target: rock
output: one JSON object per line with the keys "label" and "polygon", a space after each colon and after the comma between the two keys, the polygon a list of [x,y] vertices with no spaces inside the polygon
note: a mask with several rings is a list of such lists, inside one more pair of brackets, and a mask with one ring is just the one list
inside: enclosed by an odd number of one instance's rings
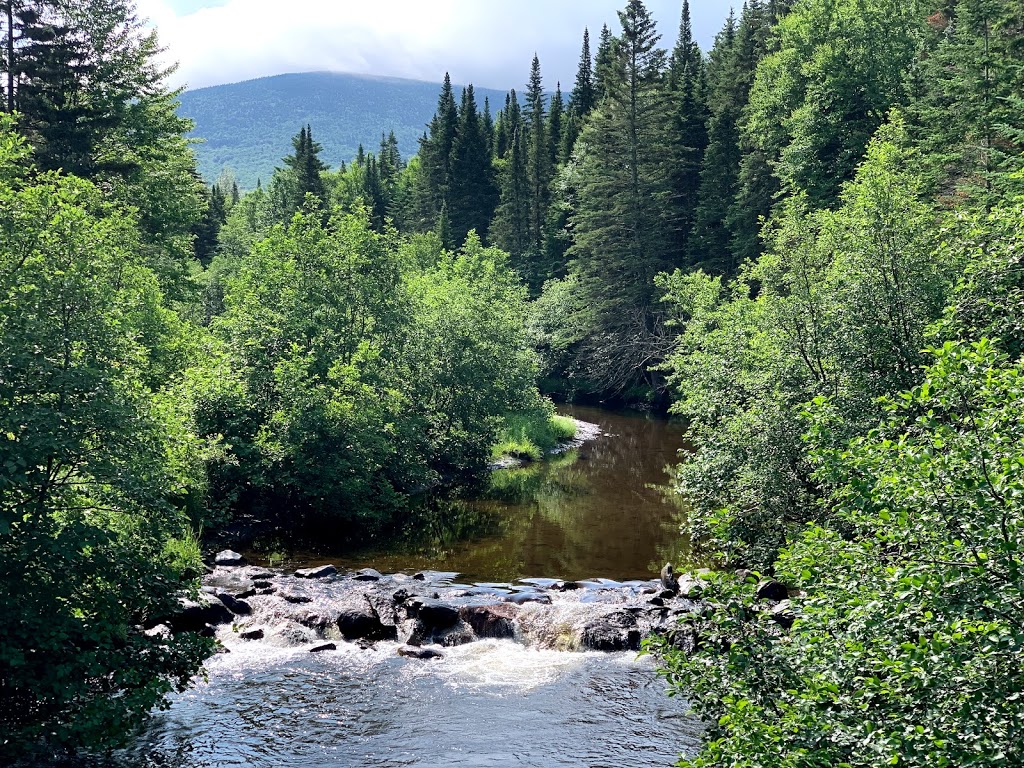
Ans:
{"label": "rock", "polygon": [[223,550],[216,555],[214,559],[215,565],[225,567],[233,567],[244,566],[247,562],[245,558],[240,554],[231,550]]}
{"label": "rock", "polygon": [[673,567],[671,563],[666,563],[661,570],[660,578],[663,588],[667,591],[671,591],[675,593],[679,592],[679,583],[674,573]]}
{"label": "rock", "polygon": [[398,654],[404,657],[424,660],[439,659],[443,659],[443,654],[438,651],[432,649],[412,646],[403,646],[398,649]]}
{"label": "rock", "polygon": [[378,581],[383,578],[381,573],[371,568],[367,568],[361,570],[355,574],[354,574],[352,578],[357,581]]}
{"label": "rock", "polygon": [[403,604],[409,599],[410,593],[404,589],[400,589],[393,593],[392,598],[392,602],[397,605]]}
{"label": "rock", "polygon": [[310,579],[317,579],[329,577],[338,573],[337,568],[333,565],[326,565],[321,567],[302,569],[295,571],[294,575],[299,578]]}
{"label": "rock", "polygon": [[556,584],[552,587],[553,590],[561,592],[570,591],[581,589],[581,585],[577,582],[573,581],[564,581]]}
{"label": "rock", "polygon": [[663,600],[668,600],[673,598],[677,595],[676,591],[667,589],[662,591],[657,595]]}
{"label": "rock", "polygon": [[796,620],[796,614],[790,601],[787,599],[781,601],[771,609],[771,616],[773,620],[785,629],[791,628]]}
{"label": "rock", "polygon": [[252,641],[257,640],[261,640],[265,637],[265,632],[263,628],[254,628],[240,632],[239,635],[242,639]]}
{"label": "rock", "polygon": [[426,600],[420,602],[418,610],[418,617],[427,631],[448,629],[459,621],[459,613],[457,609],[451,606],[432,599]]}
{"label": "rock", "polygon": [[273,627],[266,635],[266,642],[274,646],[289,648],[310,645],[319,641],[314,631],[291,621],[286,621]]}
{"label": "rock", "polygon": [[251,605],[243,600],[237,599],[231,595],[226,593],[218,593],[216,596],[233,614],[242,616],[251,615],[252,611]]}
{"label": "rock", "polygon": [[517,606],[507,603],[486,606],[472,606],[464,607],[459,610],[460,617],[470,626],[478,638],[505,639],[514,638],[514,620],[519,611]]}
{"label": "rock", "polygon": [[608,652],[614,652],[632,650],[639,650],[642,635],[638,629],[615,626],[607,621],[600,620],[584,626],[582,634],[582,640],[584,647],[592,650]]}
{"label": "rock", "polygon": [[780,601],[788,598],[788,590],[786,586],[779,582],[774,580],[766,580],[757,585],[756,595],[758,599],[774,601]]}
{"label": "rock", "polygon": [[426,577],[424,573],[420,572],[418,572],[412,576],[412,579],[419,581],[425,581]]}
{"label": "rock", "polygon": [[312,598],[306,596],[288,593],[279,595],[282,599],[291,604],[307,604],[312,602]]}
{"label": "rock", "polygon": [[269,580],[254,580],[253,583],[254,588],[263,590],[268,589],[273,589],[273,584]]}
{"label": "rock", "polygon": [[196,632],[205,633],[208,625],[215,625],[232,622],[233,614],[222,602],[211,596],[204,593],[200,595],[197,601],[183,600],[181,604],[181,611],[166,622],[174,632]]}
{"label": "rock", "polygon": [[647,602],[651,605],[662,607],[665,605],[664,599],[660,597],[656,596],[652,598]]}
{"label": "rock", "polygon": [[326,644],[319,645],[309,649],[309,653],[319,653],[329,651],[336,651],[337,647],[335,643],[324,643]]}
{"label": "rock", "polygon": [[368,608],[350,608],[342,611],[339,615],[337,621],[338,628],[344,638],[350,641],[367,639],[378,640],[394,640],[397,636],[396,626],[385,626],[375,614]]}
{"label": "rock", "polygon": [[222,571],[204,580],[204,590],[214,595],[224,593],[238,599],[245,599],[255,594],[255,585],[253,581],[245,577],[242,571]]}
{"label": "rock", "polygon": [[700,598],[707,584],[702,580],[691,575],[685,575],[678,579],[678,585],[677,592],[679,596],[690,599],[695,599]]}
{"label": "rock", "polygon": [[550,604],[552,601],[550,596],[544,593],[530,592],[521,592],[509,595],[505,598],[507,602],[518,605],[522,605],[527,603]]}

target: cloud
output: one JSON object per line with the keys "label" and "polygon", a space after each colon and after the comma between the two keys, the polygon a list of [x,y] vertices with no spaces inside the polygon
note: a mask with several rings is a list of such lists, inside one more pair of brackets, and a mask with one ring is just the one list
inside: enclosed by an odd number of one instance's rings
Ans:
{"label": "cloud", "polygon": [[[483,0],[380,0],[373,2],[326,0],[224,0],[192,12],[176,12],[182,0],[138,0],[139,11],[157,27],[168,60],[180,63],[172,84],[198,87],[282,73],[320,70],[385,75],[439,82],[447,70],[455,82],[500,88],[524,86],[534,51],[539,55],[546,86],[551,87],[559,79],[568,90],[574,79],[584,27],[590,27],[594,46],[603,22],[617,32],[617,13],[625,0],[521,0],[514,2]],[[695,36],[706,48],[728,13],[728,0],[697,0],[693,7]],[[647,3],[658,22],[666,48],[674,43],[682,0],[653,0]]]}

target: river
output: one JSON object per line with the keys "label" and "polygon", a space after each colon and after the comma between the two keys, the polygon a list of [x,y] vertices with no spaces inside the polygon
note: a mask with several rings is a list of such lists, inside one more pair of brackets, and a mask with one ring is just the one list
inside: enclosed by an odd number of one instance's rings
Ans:
{"label": "river", "polygon": [[[368,649],[339,641],[337,651],[311,654],[308,648],[270,642],[246,642],[228,627],[217,634],[230,652],[216,656],[207,663],[207,678],[171,700],[170,710],[155,714],[149,728],[132,747],[106,758],[74,763],[82,768],[331,768],[422,766],[582,766],[606,768],[669,766],[698,746],[700,728],[681,699],[668,697],[651,661],[632,653],[566,652],[522,640],[483,640],[444,650],[444,658],[427,662],[398,656],[396,642],[381,642]],[[652,579],[662,563],[688,553],[677,528],[685,511],[657,486],[667,481],[663,470],[683,446],[679,427],[657,418],[585,408],[565,408],[564,413],[601,426],[601,437],[549,462],[496,473],[490,490],[478,498],[452,501],[425,513],[404,543],[353,554],[294,552],[263,555],[262,565],[290,566],[328,560],[343,568],[373,567],[384,572],[432,570],[459,572],[458,582],[501,582],[508,586],[525,577]]]}

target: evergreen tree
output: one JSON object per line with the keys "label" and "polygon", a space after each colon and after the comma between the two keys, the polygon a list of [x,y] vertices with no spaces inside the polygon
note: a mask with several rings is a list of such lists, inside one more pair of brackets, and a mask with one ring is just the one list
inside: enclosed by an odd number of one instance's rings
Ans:
{"label": "evergreen tree", "polygon": [[573,90],[570,96],[568,108],[564,123],[559,151],[560,162],[565,162],[569,157],[582,128],[583,121],[593,108],[596,101],[593,65],[591,53],[589,30],[585,28],[579,65]]}
{"label": "evergreen tree", "polygon": [[301,129],[299,134],[292,139],[294,153],[284,158],[283,162],[291,172],[292,185],[287,194],[285,213],[288,219],[296,211],[301,210],[305,203],[307,194],[312,195],[316,201],[315,205],[322,210],[326,208],[328,199],[326,189],[321,174],[328,169],[319,156],[323,146],[313,140],[311,128],[309,124]]}
{"label": "evergreen tree", "polygon": [[555,93],[550,102],[547,133],[548,137],[550,163],[552,168],[556,167],[562,160],[561,153],[563,142],[563,136],[565,106],[559,82],[557,83]]}
{"label": "evergreen tree", "polygon": [[418,176],[421,186],[417,195],[421,206],[419,228],[423,231],[433,228],[439,218],[443,205],[448,201],[451,183],[451,157],[458,129],[458,110],[451,83],[450,76],[446,73],[435,114],[430,123],[428,132],[421,141],[419,156],[421,168]]}
{"label": "evergreen tree", "polygon": [[491,229],[491,240],[499,247],[511,255],[513,265],[523,278],[529,280],[532,276],[532,270],[524,258],[529,248],[530,189],[528,172],[526,132],[518,105],[515,90],[510,93],[509,102],[502,120],[509,137],[509,148],[505,156],[500,162],[500,200]]}
{"label": "evergreen tree", "polygon": [[[527,168],[529,183],[530,213],[529,224],[529,247],[536,259],[542,253],[544,229],[549,199],[549,190],[552,173],[552,167],[547,128],[545,100],[539,60],[536,54],[533,59],[526,96],[525,113],[525,126],[528,137],[527,142]],[[539,264],[536,270],[538,274],[543,270]]]}
{"label": "evergreen tree", "polygon": [[593,112],[584,129],[577,208],[570,219],[575,239],[569,251],[591,325],[585,345],[586,366],[597,387],[604,392],[619,392],[644,382],[651,387],[655,382],[649,369],[659,356],[661,328],[653,277],[673,265],[672,248],[665,202],[671,194],[666,165],[665,127],[669,117],[664,85],[665,52],[656,46],[660,38],[649,12],[640,0],[631,0],[619,15],[622,33],[615,48],[616,59],[603,70],[604,100]]}
{"label": "evergreen tree", "polygon": [[457,134],[453,147],[451,160],[450,223],[452,242],[457,246],[462,244],[470,231],[474,229],[483,240],[487,237],[487,230],[498,203],[498,192],[495,181],[492,161],[484,124],[477,110],[473,86],[469,85],[463,92]]}
{"label": "evergreen tree", "polygon": [[615,49],[617,42],[607,25],[603,25],[600,35],[594,63],[593,80],[594,102],[595,107],[605,96],[607,88],[607,81],[615,68],[615,63],[617,56]]}

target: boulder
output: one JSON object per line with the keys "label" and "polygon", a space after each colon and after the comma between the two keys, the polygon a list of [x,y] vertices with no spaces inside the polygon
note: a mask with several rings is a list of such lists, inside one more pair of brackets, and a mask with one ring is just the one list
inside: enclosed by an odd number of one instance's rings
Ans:
{"label": "boulder", "polygon": [[514,620],[519,611],[517,606],[507,603],[486,606],[469,606],[459,609],[459,616],[470,626],[478,638],[505,639],[514,638]]}
{"label": "boulder", "polygon": [[679,591],[679,583],[674,573],[673,567],[671,563],[666,563],[661,570],[660,579],[664,590],[676,593]]}
{"label": "boulder", "polygon": [[312,579],[317,579],[329,577],[338,573],[337,568],[333,565],[326,565],[318,567],[296,570],[294,574],[297,578]]}
{"label": "boulder", "polygon": [[789,595],[787,587],[780,582],[773,580],[765,580],[758,584],[756,591],[757,598],[762,600],[779,601],[787,599]]}
{"label": "boulder", "polygon": [[263,628],[259,627],[240,632],[239,635],[242,639],[252,641],[257,640],[261,640],[265,637],[265,632]]}
{"label": "boulder", "polygon": [[306,596],[287,593],[279,595],[282,599],[291,604],[307,604],[312,602],[312,598]]}
{"label": "boulder", "polygon": [[441,652],[428,648],[412,646],[403,646],[398,649],[398,654],[404,657],[425,660],[438,659],[442,659],[443,655]]}
{"label": "boulder", "polygon": [[203,592],[196,601],[186,599],[181,602],[181,610],[175,615],[168,619],[167,623],[174,632],[195,632],[206,633],[207,625],[215,625],[232,622],[233,616],[232,612],[219,600]]}
{"label": "boulder", "polygon": [[637,620],[633,614],[626,612],[619,612],[606,615],[592,621],[583,627],[581,639],[584,647],[593,650],[610,652],[634,650],[639,650],[642,635],[637,626]]}
{"label": "boulder", "polygon": [[456,608],[433,599],[424,599],[419,602],[417,614],[426,631],[443,630],[453,626],[459,621],[459,612]]}
{"label": "boulder", "polygon": [[383,577],[381,573],[371,568],[367,568],[361,570],[354,574],[352,578],[357,581],[380,581]]}
{"label": "boulder", "polygon": [[214,559],[215,565],[225,567],[233,567],[244,566],[247,562],[245,558],[240,554],[231,550],[223,550],[216,555]]}
{"label": "boulder", "polygon": [[215,596],[234,614],[240,616],[252,615],[252,608],[250,604],[243,600],[237,599],[233,596],[227,593],[219,593]]}
{"label": "boulder", "polygon": [[771,618],[782,627],[787,630],[792,627],[796,619],[796,614],[790,601],[787,599],[781,601],[771,609]]}
{"label": "boulder", "polygon": [[367,639],[372,640],[394,640],[397,636],[396,627],[383,625],[379,617],[368,608],[355,607],[343,610],[339,615],[337,621],[338,628],[344,638],[350,641]]}
{"label": "boulder", "polygon": [[578,582],[572,581],[563,581],[552,586],[552,589],[561,592],[578,590],[582,587]]}
{"label": "boulder", "polygon": [[335,643],[324,643],[326,644],[318,645],[309,649],[309,653],[319,653],[329,651],[334,651],[338,649]]}

